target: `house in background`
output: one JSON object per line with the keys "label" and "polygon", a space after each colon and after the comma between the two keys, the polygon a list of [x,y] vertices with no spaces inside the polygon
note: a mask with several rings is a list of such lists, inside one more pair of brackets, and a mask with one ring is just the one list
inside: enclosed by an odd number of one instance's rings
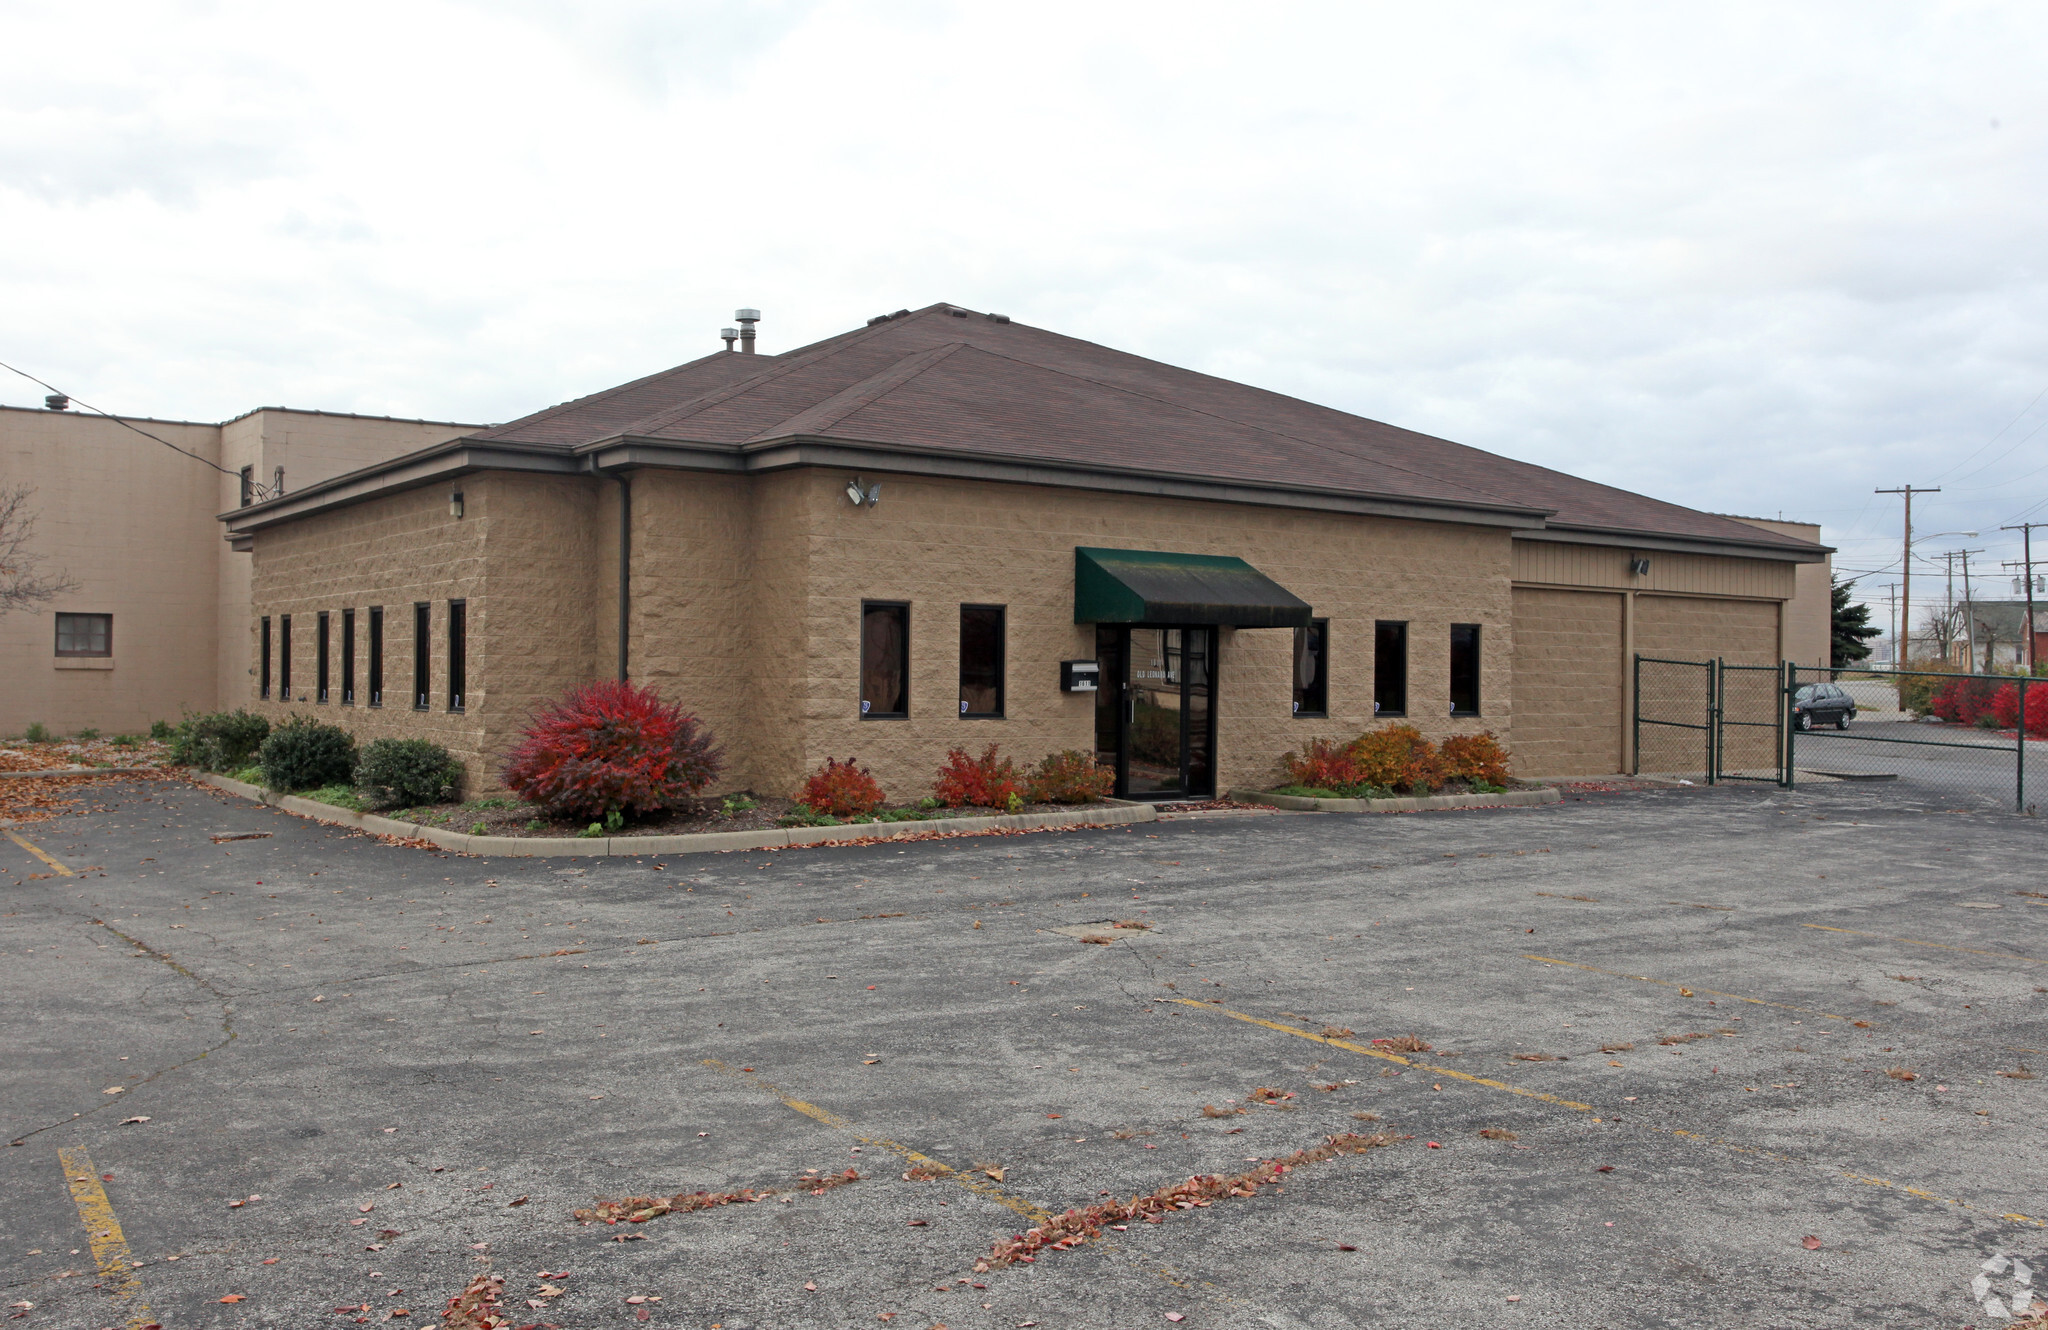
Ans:
{"label": "house in background", "polygon": [[105,417],[64,409],[0,407],[0,483],[31,487],[35,550],[45,556],[44,571],[65,571],[78,586],[39,610],[0,614],[0,735],[18,735],[35,722],[63,735],[90,726],[109,733],[146,731],[152,721],[240,705],[251,689],[248,620],[251,558],[231,550],[217,517],[223,510],[379,463],[475,428],[471,425],[263,407],[220,424],[129,418],[161,443]]}
{"label": "house in background", "polygon": [[1811,527],[1715,516],[956,305],[878,316],[865,326],[781,355],[755,354],[752,320],[717,353],[490,429],[471,431],[223,513],[232,543],[253,558],[251,593],[221,657],[254,665],[222,699],[273,717],[312,713],[370,737],[428,736],[452,748],[486,789],[532,707],[585,679],[631,676],[703,716],[728,751],[727,787],[785,792],[826,757],[859,757],[895,792],[924,789],[947,748],[996,744],[1026,762],[1055,749],[1097,752],[1128,797],[1191,796],[1275,780],[1284,753],[1399,716],[1436,738],[1491,729],[1509,743],[1521,775],[1603,774],[1628,769],[1633,654],[1765,664],[1826,649],[1826,556]]}

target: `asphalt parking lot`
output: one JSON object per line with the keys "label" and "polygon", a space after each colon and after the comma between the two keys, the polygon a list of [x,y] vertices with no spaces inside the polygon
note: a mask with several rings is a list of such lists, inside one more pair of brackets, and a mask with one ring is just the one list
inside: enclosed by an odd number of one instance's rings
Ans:
{"label": "asphalt parking lot", "polygon": [[[1192,818],[1131,828],[632,861],[475,860],[380,843],[171,780],[94,788],[90,812],[13,829],[50,860],[0,839],[6,1033],[0,1232],[10,1326],[426,1325],[479,1271],[501,1274],[513,1325],[759,1327],[1936,1326],[1994,1325],[1970,1284],[2001,1253],[2048,1272],[2048,867],[2042,823],[1957,796],[1857,785],[1578,793],[1555,807],[1409,815]],[[1205,1173],[1250,1183],[1015,1265],[989,1262],[993,1249],[1054,1214],[1153,1192]],[[598,1198],[771,1190],[777,1194],[633,1223],[577,1223]],[[1347,1132],[1389,1139],[1277,1175],[1268,1163]],[[1054,928],[1141,922],[1099,945]]]}

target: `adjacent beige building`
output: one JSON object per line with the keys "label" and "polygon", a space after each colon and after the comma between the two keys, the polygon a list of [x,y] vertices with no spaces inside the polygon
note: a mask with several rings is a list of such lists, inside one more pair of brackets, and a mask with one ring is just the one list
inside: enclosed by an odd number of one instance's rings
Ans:
{"label": "adjacent beige building", "polygon": [[922,794],[946,749],[994,744],[1024,762],[1064,748],[1098,752],[1130,797],[1196,795],[1276,781],[1286,752],[1400,715],[1435,737],[1490,729],[1508,742],[1522,775],[1603,774],[1630,766],[1631,661],[1636,653],[1772,664],[1826,640],[1826,551],[1810,526],[1737,522],[957,307],[938,304],[774,357],[730,350],[491,429],[471,430],[226,511],[223,522],[252,569],[247,602],[224,592],[218,616],[220,699],[273,715],[318,714],[368,737],[426,735],[449,745],[487,788],[532,708],[579,681],[627,675],[702,715],[729,753],[725,788],[787,793],[826,757],[860,758],[898,798]]}
{"label": "adjacent beige building", "polygon": [[[0,615],[0,735],[18,735],[36,722],[61,735],[92,727],[109,734],[146,731],[152,721],[241,704],[249,691],[250,555],[232,551],[216,516],[243,503],[244,470],[251,500],[361,469],[475,428],[469,425],[272,408],[260,408],[221,424],[130,418],[133,427],[79,411],[0,407],[0,485],[30,487],[35,543],[48,571],[64,571],[77,586],[40,610]],[[58,618],[88,635],[60,655]]]}

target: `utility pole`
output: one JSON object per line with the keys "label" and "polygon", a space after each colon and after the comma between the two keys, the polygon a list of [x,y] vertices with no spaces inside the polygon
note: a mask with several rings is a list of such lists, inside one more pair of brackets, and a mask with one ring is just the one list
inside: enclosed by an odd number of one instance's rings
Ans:
{"label": "utility pole", "polygon": [[2026,601],[2026,649],[2025,656],[2029,675],[2034,674],[2035,662],[2034,576],[2031,555],[2031,530],[2038,526],[2048,527],[2048,523],[2024,523],[2016,526],[2004,526],[2003,530],[2020,529],[2023,534],[2023,559],[2022,563]]}
{"label": "utility pole", "polygon": [[1977,672],[1974,650],[1974,640],[1976,625],[1974,614],[1975,608],[1970,588],[1969,571],[1969,556],[1973,553],[1983,553],[1982,549],[1974,551],[1965,549],[1957,552],[1962,562],[1965,596],[1965,627],[1966,631],[1967,671],[1973,674]]}
{"label": "utility pole", "polygon": [[1912,555],[1912,526],[1911,513],[1913,494],[1918,493],[1939,493],[1939,487],[1928,488],[1906,485],[1899,488],[1873,491],[1880,494],[1900,494],[1904,496],[1904,522],[1902,552],[1902,584],[1900,596],[1900,616],[1902,652],[1898,665],[1903,668],[1910,652],[1910,562]]}
{"label": "utility pole", "polygon": [[1897,626],[1898,584],[1886,584],[1888,607],[1888,625],[1890,629],[1894,652],[1893,668],[1901,668],[1903,664],[1903,657],[1900,652],[1901,646]]}

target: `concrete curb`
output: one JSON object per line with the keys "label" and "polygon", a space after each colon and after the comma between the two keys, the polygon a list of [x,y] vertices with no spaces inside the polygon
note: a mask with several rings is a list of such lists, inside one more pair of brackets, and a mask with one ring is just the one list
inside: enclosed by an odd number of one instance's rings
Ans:
{"label": "concrete curb", "polygon": [[1554,787],[1489,794],[1466,794],[1370,799],[1314,798],[1253,791],[1232,790],[1228,797],[1234,800],[1296,811],[1366,813],[1385,813],[1468,808],[1537,806],[1558,803],[1563,796]]}
{"label": "concrete curb", "polygon": [[466,854],[517,857],[617,857],[682,854],[851,843],[902,838],[930,832],[963,833],[997,830],[1034,830],[1058,827],[1123,825],[1157,820],[1157,812],[1151,804],[1104,806],[1061,812],[974,817],[737,832],[583,838],[479,836],[356,812],[296,796],[280,794],[217,774],[194,772],[193,779],[235,795],[325,824],[354,827],[380,835],[426,840],[442,848]]}
{"label": "concrete curb", "polygon": [[63,768],[17,771],[0,771],[0,779],[62,777],[89,775],[136,775],[141,774],[176,775],[175,769],[151,767],[68,767]]}

